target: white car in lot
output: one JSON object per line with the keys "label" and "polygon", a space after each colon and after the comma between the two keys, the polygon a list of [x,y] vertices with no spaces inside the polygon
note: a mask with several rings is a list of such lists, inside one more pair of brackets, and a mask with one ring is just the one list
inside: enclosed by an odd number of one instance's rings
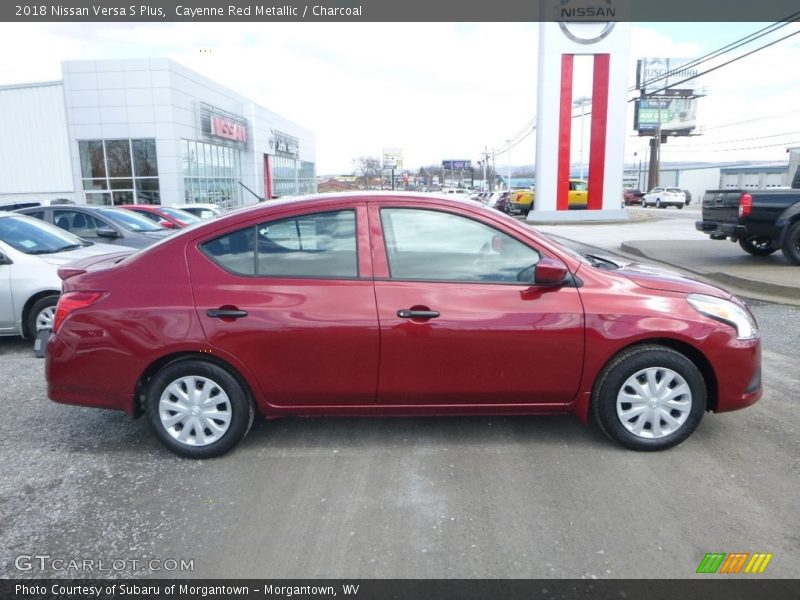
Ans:
{"label": "white car in lot", "polygon": [[174,208],[188,212],[204,220],[214,218],[223,214],[223,210],[218,204],[204,203],[188,203],[186,204],[182,204],[170,205]]}
{"label": "white car in lot", "polygon": [[686,197],[684,191],[678,188],[672,187],[656,187],[642,197],[641,207],[655,206],[657,208],[665,208],[668,206],[675,206],[681,210],[686,204]]}
{"label": "white car in lot", "polygon": [[61,281],[57,274],[57,268],[74,260],[105,254],[136,251],[123,246],[87,242],[57,227],[35,218],[16,213],[0,212],[0,336],[17,335],[32,339],[42,330],[51,329],[57,303],[61,290]]}

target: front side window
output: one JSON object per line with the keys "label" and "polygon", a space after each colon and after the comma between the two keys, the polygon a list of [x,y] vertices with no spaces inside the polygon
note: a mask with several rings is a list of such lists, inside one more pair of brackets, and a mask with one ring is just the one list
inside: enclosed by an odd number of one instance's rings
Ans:
{"label": "front side window", "polygon": [[63,210],[55,210],[53,214],[53,221],[56,226],[77,236],[84,238],[88,238],[97,237],[97,229],[109,227],[100,220],[89,214],[79,211],[65,209]]}
{"label": "front side window", "polygon": [[536,251],[504,233],[477,221],[449,213],[418,209],[393,208],[381,210],[381,218],[390,274],[393,279],[413,280],[497,283],[532,283],[534,267],[540,257]]}
{"label": "front side window", "polygon": [[266,223],[224,235],[201,245],[204,253],[221,267],[236,274],[272,277],[325,278],[330,279],[358,277],[358,267],[355,216],[355,212],[351,210],[304,215]]}

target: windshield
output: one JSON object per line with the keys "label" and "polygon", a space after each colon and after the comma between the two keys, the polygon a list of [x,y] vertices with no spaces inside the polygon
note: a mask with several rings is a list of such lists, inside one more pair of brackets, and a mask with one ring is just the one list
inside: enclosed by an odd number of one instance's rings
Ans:
{"label": "windshield", "polygon": [[49,254],[79,248],[91,244],[59,228],[30,217],[20,216],[0,217],[0,239],[16,250],[26,254]]}
{"label": "windshield", "polygon": [[145,218],[126,210],[100,208],[96,211],[104,216],[113,220],[127,229],[137,232],[159,232],[164,229]]}
{"label": "windshield", "polygon": [[176,219],[186,223],[197,223],[201,222],[201,219],[195,215],[185,211],[169,207],[161,206],[160,211]]}

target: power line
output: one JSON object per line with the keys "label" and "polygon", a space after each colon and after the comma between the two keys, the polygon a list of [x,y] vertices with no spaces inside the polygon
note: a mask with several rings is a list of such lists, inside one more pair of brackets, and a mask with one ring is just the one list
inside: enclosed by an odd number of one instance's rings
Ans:
{"label": "power line", "polygon": [[[763,37],[796,21],[800,18],[800,11],[787,16],[782,22],[777,22],[770,25],[732,42],[707,54],[682,65],[679,68],[683,70],[694,67],[709,61],[713,58],[720,56]],[[670,73],[668,72],[663,75],[658,76],[640,83],[641,87],[669,78]],[[627,91],[632,92],[637,90],[636,86],[633,86]]]}
{"label": "power line", "polygon": [[[748,150],[779,147],[800,144],[800,140],[796,141],[789,141],[773,144],[738,148],[718,149],[713,152],[727,152]],[[698,150],[687,148],[672,148],[669,150],[674,150],[682,152],[709,152],[709,149],[702,149]]]}
{"label": "power line", "polygon": [[745,120],[730,123],[720,124],[702,128],[703,131],[713,130],[727,127],[740,124],[744,124],[758,121],[782,116],[793,113],[800,112],[800,108],[792,110],[782,111],[781,112]]}
{"label": "power line", "polygon": [[[784,20],[772,24],[736,40],[722,47],[681,66],[681,70],[700,65],[765,36],[800,19],[800,10],[788,16]],[[649,93],[647,95],[654,95],[686,82],[700,77],[744,58],[796,35],[800,34],[800,30],[794,32],[727,61],[697,74]],[[536,116],[512,138],[513,143],[487,154],[487,156],[496,157],[509,151],[530,135],[535,129]],[[591,110],[584,110],[582,114],[572,114],[571,118],[583,117],[591,114]],[[666,74],[644,82],[650,83],[665,79],[670,75]],[[628,99],[628,103],[639,100],[638,96]],[[629,92],[636,91],[635,86],[628,90]]]}
{"label": "power line", "polygon": [[[722,144],[759,140],[800,134],[800,131],[793,131],[789,132],[785,132],[777,134],[768,135],[756,137],[725,140],[721,140],[717,142],[711,142],[699,144],[692,144],[692,147],[699,146],[716,146]],[[683,141],[679,137],[678,140]]]}

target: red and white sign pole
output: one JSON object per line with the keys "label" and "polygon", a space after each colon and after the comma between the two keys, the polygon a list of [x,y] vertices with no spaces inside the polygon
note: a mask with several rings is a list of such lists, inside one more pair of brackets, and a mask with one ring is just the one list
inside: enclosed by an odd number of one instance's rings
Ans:
{"label": "red and white sign pole", "polygon": [[[538,98],[536,156],[536,194],[533,208],[527,219],[535,222],[627,219],[627,213],[621,207],[627,104],[630,34],[630,24],[623,22],[591,22],[569,23],[548,21],[540,23],[539,35]],[[593,72],[589,155],[588,210],[568,210],[569,184],[572,146],[574,64],[576,56],[592,56]]]}

